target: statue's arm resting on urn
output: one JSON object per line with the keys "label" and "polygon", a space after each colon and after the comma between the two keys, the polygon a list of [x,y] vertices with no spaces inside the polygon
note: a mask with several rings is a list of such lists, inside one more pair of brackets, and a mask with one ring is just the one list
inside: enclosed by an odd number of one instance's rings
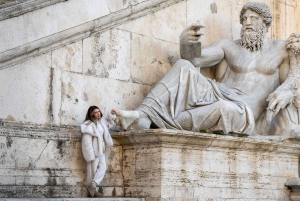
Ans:
{"label": "statue's arm resting on urn", "polygon": [[284,60],[280,67],[280,80],[282,84],[272,93],[268,97],[267,101],[269,101],[267,115],[267,122],[270,123],[273,118],[279,111],[279,110],[284,108],[288,105],[292,103],[294,98],[294,91],[296,86],[300,80],[300,54],[299,56],[300,48],[300,34],[293,33],[289,38],[286,43],[287,52],[288,54],[288,58]]}
{"label": "statue's arm resting on urn", "polygon": [[195,67],[210,67],[215,65],[219,63],[224,57],[224,52],[220,44],[222,40],[217,41],[214,43],[209,47],[202,49],[201,50],[201,45],[200,38],[203,34],[200,29],[204,27],[204,26],[200,24],[192,24],[184,29],[180,35],[180,53],[182,58],[187,60],[191,62]]}

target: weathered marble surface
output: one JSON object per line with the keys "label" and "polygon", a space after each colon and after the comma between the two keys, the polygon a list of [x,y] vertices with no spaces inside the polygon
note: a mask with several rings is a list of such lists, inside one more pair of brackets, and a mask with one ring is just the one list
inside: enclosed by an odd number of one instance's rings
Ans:
{"label": "weathered marble surface", "polygon": [[[8,121],[0,120],[0,198],[26,198],[30,197],[34,198],[77,197],[86,197],[86,188],[84,188],[86,163],[83,158],[81,150],[81,137],[79,127],[64,126],[60,127],[52,125],[42,125]],[[121,170],[122,158],[122,150],[120,146],[109,148],[106,155],[107,167],[107,172],[101,185],[103,189],[104,196],[122,197],[124,195],[123,178]]]}
{"label": "weathered marble surface", "polygon": [[6,69],[0,70],[1,89],[0,92],[0,118],[16,121],[23,121],[39,123],[44,123],[49,122],[50,118],[48,114],[50,105],[51,67],[51,52],[37,57],[33,58]]}
{"label": "weathered marble surface", "polygon": [[[135,1],[126,2],[118,0],[113,2],[99,1],[95,2],[93,1],[85,2],[82,0],[76,0],[71,3],[67,2],[63,2],[64,6],[60,5],[49,8],[40,9],[35,12],[31,12],[22,16],[23,21],[18,19],[13,18],[10,20],[2,22],[0,20],[0,27],[7,27],[6,32],[1,35],[2,38],[0,52],[0,68],[4,68],[14,63],[17,63],[23,60],[52,50],[64,45],[89,37],[93,33],[97,33],[115,26],[121,23],[132,20],[182,1],[183,0],[173,0]],[[51,23],[47,23],[47,29],[37,29],[31,30],[30,27],[23,27],[26,22],[29,21],[33,22],[31,26],[35,27],[39,27],[41,22],[37,16],[47,16]],[[69,13],[64,16],[57,16],[59,8],[62,7],[67,8]],[[10,33],[20,32],[21,29],[23,34],[21,37],[16,36],[14,40],[5,40],[11,38]],[[74,20],[74,13],[81,13],[81,17]],[[127,8],[124,8],[117,6],[122,4]],[[12,26],[17,23],[19,26]],[[64,22],[59,19],[62,17]],[[101,8],[101,12],[99,12],[99,7]],[[71,21],[73,23],[65,23]],[[34,31],[33,35],[30,31]],[[14,30],[17,27],[18,31]],[[32,19],[38,19],[36,21]],[[116,11],[115,9],[120,9]]]}
{"label": "weathered marble surface", "polygon": [[114,29],[110,29],[83,40],[83,73],[87,75],[92,75],[101,77],[105,77],[113,79],[122,80],[129,80],[131,76],[131,72],[129,67],[130,65],[131,48],[130,45],[130,33],[122,30]]}
{"label": "weathered marble surface", "polygon": [[300,145],[289,143],[281,143],[228,136],[213,135],[183,131],[169,130],[157,129],[159,130],[130,131],[132,132],[114,133],[112,136],[117,142],[123,146],[123,170],[124,176],[125,196],[142,197],[146,197],[146,200],[202,200],[217,200],[223,201],[236,200],[247,201],[251,200],[285,201],[289,201],[289,191],[283,184],[289,179],[293,179],[298,177],[298,158],[300,154]]}
{"label": "weathered marble surface", "polygon": [[87,108],[91,105],[98,105],[104,114],[107,114],[108,110],[113,107],[120,105],[126,105],[126,107],[134,109],[135,105],[140,103],[145,95],[145,93],[149,93],[149,86],[135,83],[125,82],[121,80],[117,80],[113,79],[91,76],[87,79],[85,79],[85,75],[81,74],[77,74],[65,72],[62,72],[61,77],[61,88],[62,92],[60,110],[59,108],[60,115],[58,116],[61,125],[78,125],[78,122],[83,122],[85,115],[85,108]]}
{"label": "weathered marble surface", "polygon": [[56,0],[52,1],[44,0],[37,0],[33,1],[27,0],[20,1],[12,0],[6,0],[2,1],[1,0],[0,11],[1,9],[0,20],[8,19],[9,18],[16,17],[25,13],[30,12],[34,10],[40,9],[46,7],[46,6],[50,6],[54,4],[59,3],[66,0]]}
{"label": "weathered marble surface", "polygon": [[108,7],[106,1],[101,1],[93,0],[89,1],[79,0],[73,1],[67,1],[63,2],[27,13],[21,16],[13,18],[6,20],[0,21],[0,27],[3,31],[0,37],[3,44],[0,47],[0,53],[5,51],[19,46],[45,37],[79,25],[109,14],[110,12]]}
{"label": "weathered marble surface", "polygon": [[82,73],[83,71],[83,57],[82,59],[83,51],[82,53],[83,45],[81,40],[74,43],[65,46],[61,48],[57,49],[52,52],[52,68],[64,70],[73,72]]}

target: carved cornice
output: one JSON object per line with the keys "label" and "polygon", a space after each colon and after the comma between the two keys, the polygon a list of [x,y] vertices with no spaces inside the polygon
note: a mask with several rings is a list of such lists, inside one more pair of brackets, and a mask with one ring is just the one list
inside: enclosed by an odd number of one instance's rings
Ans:
{"label": "carved cornice", "polygon": [[289,180],[285,182],[285,186],[289,187],[291,190],[290,197],[292,201],[299,201],[300,199],[300,179],[296,180]]}
{"label": "carved cornice", "polygon": [[4,4],[0,5],[0,21],[3,20],[13,17],[16,17],[25,13],[42,8],[48,6],[65,1],[67,0],[17,0]]}
{"label": "carved cornice", "polygon": [[145,130],[132,131],[113,133],[112,136],[116,141],[119,145],[123,145],[136,146],[143,144],[158,144],[162,146],[170,145],[174,144],[178,145],[187,146],[201,147],[208,148],[223,148],[241,150],[246,150],[266,152],[285,153],[300,156],[300,145],[296,143],[288,142],[278,142],[258,139],[254,139],[245,137],[236,137],[223,135],[209,134],[202,133],[189,131],[178,130],[164,129],[151,129]]}
{"label": "carved cornice", "polygon": [[[148,129],[146,130],[138,130],[123,132],[116,132],[111,134],[116,145],[134,146],[144,144],[149,144],[170,145],[175,144],[185,146],[189,146],[211,148],[224,148],[240,150],[247,150],[267,152],[272,152],[285,153],[300,156],[300,144],[287,141],[285,142],[280,142],[242,137],[236,137],[223,135],[209,134],[190,131],[166,129]],[[81,136],[79,126],[72,126],[64,125],[60,126],[49,124],[39,124],[27,122],[13,121],[2,119],[0,119],[0,136],[37,139],[62,140],[80,140]],[[286,186],[292,187],[296,182],[287,182]],[[298,181],[297,185],[300,186]]]}
{"label": "carved cornice", "polygon": [[35,139],[58,140],[80,140],[81,136],[79,126],[64,126],[50,125],[52,124],[47,125],[43,125],[32,123],[26,122],[10,121],[2,119],[0,119],[0,136],[10,137],[27,138]]}
{"label": "carved cornice", "polygon": [[32,42],[23,45],[0,53],[0,69],[8,67],[29,57],[35,56],[44,53],[48,52],[54,49],[59,47],[88,37],[92,34],[103,31],[121,24],[127,21],[135,19],[177,3],[185,0],[154,0],[150,1],[146,1],[136,5],[131,6],[127,8],[99,18],[72,28]]}

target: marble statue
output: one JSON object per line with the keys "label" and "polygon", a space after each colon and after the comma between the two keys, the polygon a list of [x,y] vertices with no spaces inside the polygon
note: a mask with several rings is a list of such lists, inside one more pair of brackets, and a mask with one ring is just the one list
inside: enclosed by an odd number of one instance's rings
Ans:
{"label": "marble statue", "polygon": [[[281,115],[282,111],[293,104],[295,88],[299,80],[300,63],[299,58],[299,35],[293,33],[288,41],[271,39],[266,36],[272,21],[272,17],[268,4],[257,2],[250,2],[244,5],[240,13],[241,33],[241,39],[233,41],[228,39],[218,40],[208,47],[201,49],[200,37],[204,34],[200,31],[205,27],[200,24],[193,24],[184,29],[180,36],[180,51],[182,59],[178,60],[161,81],[157,83],[138,108],[132,111],[118,110],[111,110],[117,117],[116,121],[126,130],[131,129],[146,129],[152,127],[198,131],[205,129],[211,132],[236,133],[242,133],[250,135],[261,134],[266,130],[270,130],[274,117]],[[200,72],[200,67],[211,67],[216,65],[216,79],[211,79],[203,76]]]}

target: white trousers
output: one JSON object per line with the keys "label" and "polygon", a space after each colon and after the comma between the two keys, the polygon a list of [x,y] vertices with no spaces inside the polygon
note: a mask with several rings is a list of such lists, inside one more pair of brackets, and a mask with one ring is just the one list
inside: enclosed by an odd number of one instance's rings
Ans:
{"label": "white trousers", "polygon": [[87,185],[90,185],[92,181],[94,181],[99,185],[103,178],[105,174],[106,170],[106,163],[105,156],[103,153],[103,155],[90,162],[87,162]]}

